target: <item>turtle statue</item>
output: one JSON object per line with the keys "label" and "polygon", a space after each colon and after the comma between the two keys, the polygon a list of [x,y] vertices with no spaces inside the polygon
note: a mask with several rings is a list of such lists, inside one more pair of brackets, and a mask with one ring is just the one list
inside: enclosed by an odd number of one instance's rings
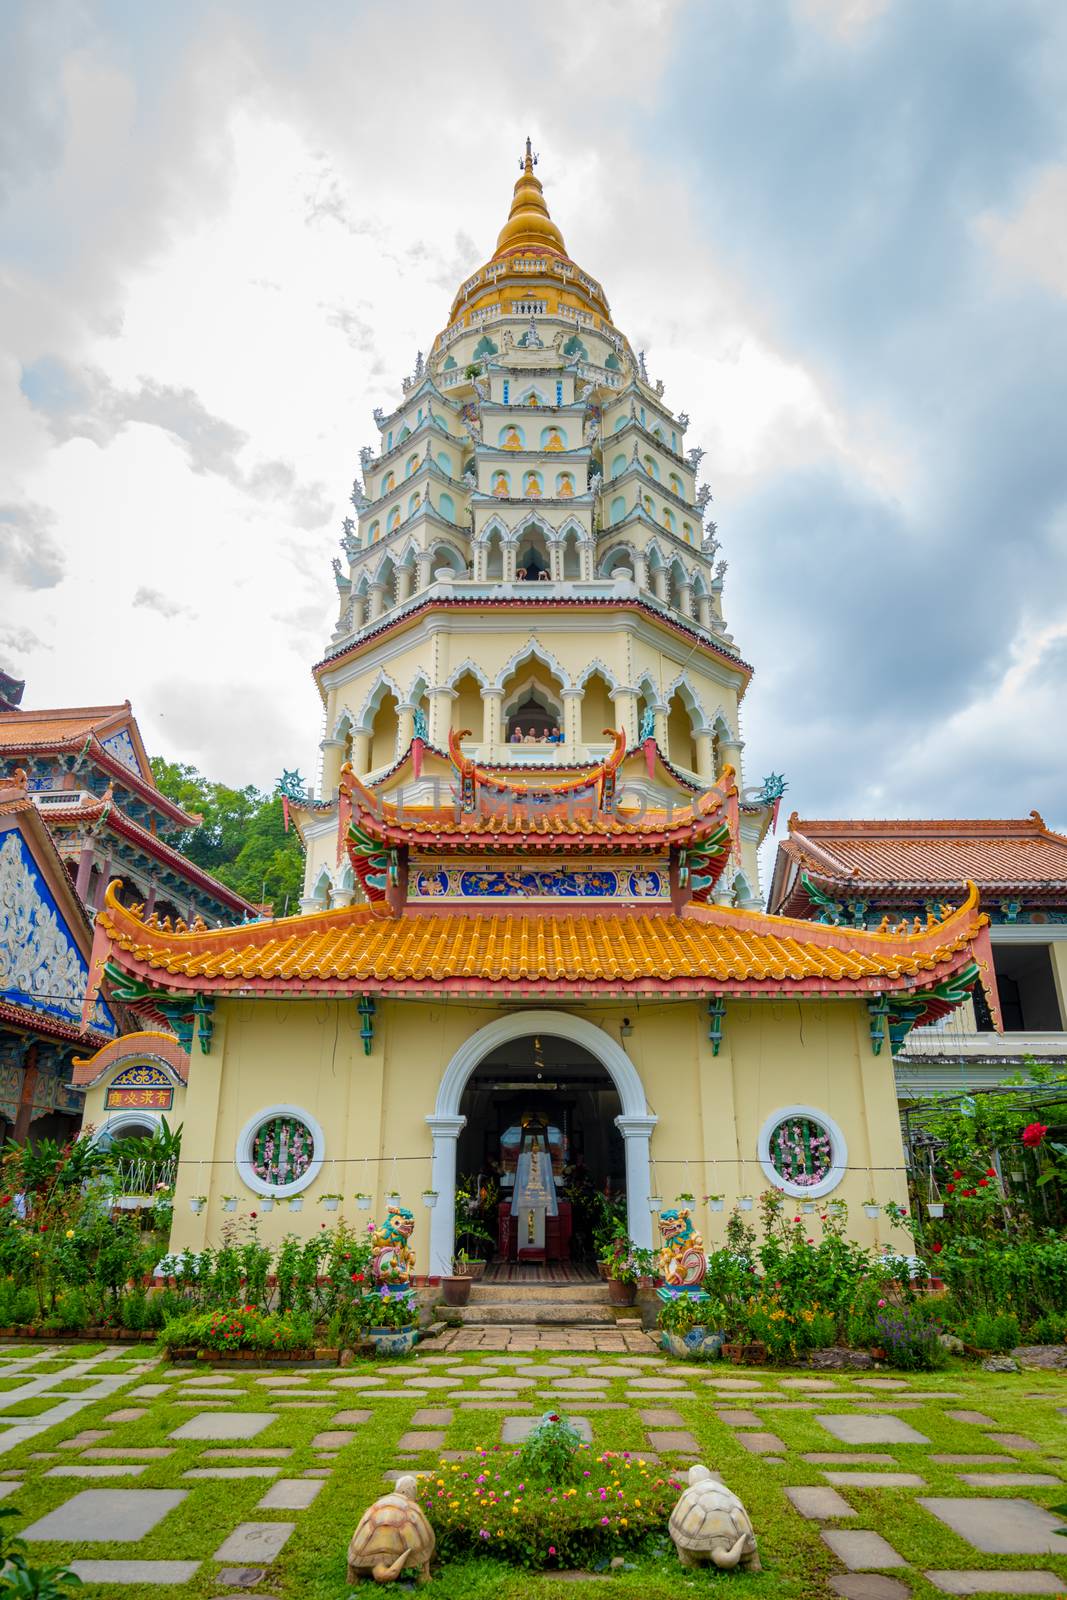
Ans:
{"label": "turtle statue", "polygon": [[350,1542],[347,1559],[347,1581],[352,1584],[369,1574],[379,1584],[399,1579],[407,1567],[419,1567],[419,1583],[430,1581],[429,1566],[436,1544],[434,1531],[417,1501],[417,1478],[411,1474],[397,1479],[393,1492],[382,1496],[364,1512]]}
{"label": "turtle statue", "polygon": [[688,1472],[688,1486],[681,1495],[670,1516],[669,1532],[683,1567],[691,1567],[710,1562],[720,1569],[731,1570],[739,1566],[750,1571],[761,1570],[756,1539],[749,1517],[741,1501],[732,1491],[716,1480],[704,1465],[693,1465]]}

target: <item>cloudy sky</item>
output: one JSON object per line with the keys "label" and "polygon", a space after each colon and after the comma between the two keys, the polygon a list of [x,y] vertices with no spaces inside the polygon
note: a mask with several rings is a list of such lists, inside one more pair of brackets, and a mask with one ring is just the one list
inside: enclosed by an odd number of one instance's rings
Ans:
{"label": "cloudy sky", "polygon": [[749,778],[784,769],[801,815],[1044,815],[1067,826],[1067,12],[1060,0],[589,0],[504,17],[497,6],[314,0],[143,6],[132,0],[17,0],[0,11],[0,664],[28,679],[27,706],[133,701],[148,747],[234,783],[269,783],[284,765],[314,775],[321,716],[308,668],[322,653],[335,612],[330,564],[373,405],[391,408],[416,354],[445,322],[453,289],[489,252],[506,211],[523,137],[532,132],[550,205],[574,257],[605,282],[617,320],[694,423],[727,559],[726,617],[757,673],[744,710]]}

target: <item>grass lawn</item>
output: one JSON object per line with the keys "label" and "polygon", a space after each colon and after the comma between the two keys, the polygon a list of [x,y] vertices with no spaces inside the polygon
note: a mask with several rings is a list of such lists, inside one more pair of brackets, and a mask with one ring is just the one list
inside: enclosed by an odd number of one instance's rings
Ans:
{"label": "grass lawn", "polygon": [[[21,1528],[85,1489],[184,1489],[187,1497],[140,1542],[34,1543],[35,1559],[193,1559],[202,1565],[186,1585],[86,1584],[83,1600],[207,1600],[230,1589],[219,1581],[214,1551],[239,1522],[284,1521],[297,1526],[259,1588],[284,1600],[346,1600],[345,1552],[361,1510],[385,1490],[387,1469],[439,1471],[440,1447],[401,1459],[397,1445],[405,1430],[439,1427],[448,1451],[498,1444],[503,1418],[559,1409],[590,1419],[595,1449],[650,1451],[649,1429],[688,1430],[698,1440],[700,1455],[743,1499],[758,1534],[763,1573],[683,1572],[669,1543],[634,1559],[634,1569],[581,1583],[578,1593],[596,1600],[611,1593],[648,1600],[728,1590],[745,1600],[830,1600],[829,1577],[845,1569],[820,1536],[820,1526],[879,1532],[908,1564],[893,1571],[919,1600],[940,1600],[941,1592],[922,1576],[925,1569],[993,1568],[1054,1570],[1067,1592],[1067,1538],[1061,1555],[993,1555],[978,1552],[917,1503],[920,1496],[983,1497],[994,1525],[997,1498],[1011,1494],[1045,1507],[1067,1499],[1067,1376],[1041,1372],[994,1376],[961,1365],[930,1375],[879,1374],[904,1386],[899,1392],[868,1388],[863,1374],[831,1376],[640,1360],[596,1353],[475,1351],[451,1356],[457,1372],[441,1372],[446,1356],[430,1344],[421,1359],[263,1376],[234,1368],[217,1387],[227,1391],[214,1407],[203,1370],[159,1367],[0,1455],[0,1474],[22,1480],[5,1503],[19,1507]],[[446,1600],[563,1600],[575,1593],[574,1583],[549,1574],[517,1571],[493,1560],[491,1539],[479,1557],[436,1569],[432,1591]],[[868,1470],[915,1472],[923,1487],[834,1486],[859,1515],[826,1525],[801,1517],[784,1495],[785,1486],[825,1486],[835,1463],[806,1462],[806,1453],[891,1456]],[[286,1480],[325,1468],[324,1487],[307,1510],[258,1510],[257,1503],[274,1478],[186,1479],[184,1471],[230,1465],[269,1466]],[[252,1439],[174,1440],[173,1431],[200,1411],[267,1411],[274,1419]],[[146,1468],[136,1476],[80,1480],[45,1476],[54,1465],[101,1464],[82,1452],[102,1447],[134,1451],[163,1447],[173,1454],[134,1461]],[[816,1419],[834,1415],[904,1421],[931,1442],[850,1444],[840,1441]],[[1055,1479],[1054,1485],[990,1490],[965,1486],[960,1472],[1039,1472]],[[750,1452],[742,1437],[760,1431],[779,1436],[781,1465]],[[292,1451],[284,1460],[208,1457],[206,1451],[244,1448]],[[1003,1465],[937,1463],[934,1455],[1006,1456]],[[690,1460],[658,1442],[663,1473],[684,1471]],[[347,1435],[338,1452],[314,1446],[315,1434],[333,1427]],[[992,1430],[1024,1436],[1035,1450],[990,1442]],[[88,1429],[108,1436],[75,1449],[57,1448]],[[449,1422],[412,1421],[420,1408],[446,1408]],[[129,1391],[145,1383],[167,1385],[160,1397],[132,1397]],[[643,1409],[669,1409],[682,1421],[643,1421]],[[125,1407],[144,1408],[141,1418],[113,1424],[111,1414]],[[791,1385],[808,1377],[828,1382],[829,1389],[807,1392]],[[953,1420],[950,1410],[978,1411],[989,1423]],[[513,1374],[516,1394],[482,1384]],[[738,1410],[754,1412],[757,1422],[716,1414]],[[492,1409],[465,1409],[463,1401],[493,1402]],[[369,1421],[337,1416],[365,1410]],[[737,1380],[759,1387],[733,1390]],[[248,1558],[228,1565],[263,1565]]]}

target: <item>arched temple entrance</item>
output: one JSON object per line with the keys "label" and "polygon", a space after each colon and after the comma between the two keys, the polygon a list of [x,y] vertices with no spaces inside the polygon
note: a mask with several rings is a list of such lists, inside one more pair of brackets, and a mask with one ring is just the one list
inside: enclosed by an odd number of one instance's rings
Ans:
{"label": "arched temple entrance", "polygon": [[[648,1112],[640,1077],[626,1053],[602,1028],[568,1013],[534,1010],[502,1017],[478,1031],[459,1048],[442,1077],[434,1113],[426,1119],[433,1135],[433,1186],[439,1197],[431,1214],[430,1273],[435,1276],[449,1273],[455,1249],[457,1172],[488,1172],[495,1141],[501,1179],[515,1178],[509,1147],[521,1141],[522,1122],[542,1124],[549,1149],[574,1166],[578,1153],[590,1180],[624,1182],[629,1232],[637,1244],[651,1246],[652,1230],[649,1209],[649,1140],[657,1118]],[[575,1182],[586,1183],[580,1170]],[[505,1196],[513,1184],[502,1184]]]}

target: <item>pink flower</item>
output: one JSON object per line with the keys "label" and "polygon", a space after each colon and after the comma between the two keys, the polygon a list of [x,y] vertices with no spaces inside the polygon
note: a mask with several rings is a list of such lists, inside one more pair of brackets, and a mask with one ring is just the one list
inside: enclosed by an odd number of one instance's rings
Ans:
{"label": "pink flower", "polygon": [[878,1308],[884,1308],[887,1303],[885,1299],[878,1299]]}
{"label": "pink flower", "polygon": [[548,1548],[547,1554],[554,1557],[557,1554],[556,1547],[550,1545]]}

